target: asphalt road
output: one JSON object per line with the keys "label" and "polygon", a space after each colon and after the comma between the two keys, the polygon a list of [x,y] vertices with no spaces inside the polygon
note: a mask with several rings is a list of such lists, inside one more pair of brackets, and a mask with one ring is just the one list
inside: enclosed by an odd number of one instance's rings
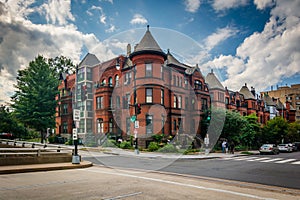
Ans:
{"label": "asphalt road", "polygon": [[169,172],[189,175],[209,177],[255,183],[263,184],[273,186],[277,186],[289,188],[300,189],[300,162],[300,152],[295,152],[291,153],[281,153],[278,155],[262,155],[248,156],[231,159],[227,159],[223,158],[203,160],[187,159],[176,160],[157,158],[149,158],[118,156],[111,155],[103,156],[87,156],[83,158],[86,160],[91,161],[96,165],[102,165],[110,167],[118,167],[140,169]]}

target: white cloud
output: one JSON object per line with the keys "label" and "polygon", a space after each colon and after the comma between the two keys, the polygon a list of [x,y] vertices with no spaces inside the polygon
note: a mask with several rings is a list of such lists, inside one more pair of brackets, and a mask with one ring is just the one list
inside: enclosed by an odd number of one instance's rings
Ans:
{"label": "white cloud", "polygon": [[110,25],[110,28],[105,30],[105,32],[110,33],[115,32],[116,31],[116,27],[114,25]]}
{"label": "white cloud", "polygon": [[238,7],[247,5],[249,0],[214,0],[213,5],[212,3],[213,8],[217,11],[221,11],[226,10],[233,8],[237,8]]}
{"label": "white cloud", "polygon": [[[100,60],[106,60],[114,55],[93,35],[95,34],[83,34],[82,32],[78,31],[76,26],[60,19],[56,18],[62,25],[58,26],[54,24],[35,24],[28,20],[26,14],[32,13],[34,9],[29,2],[26,6],[30,6],[29,11],[26,10],[25,4],[18,4],[14,2],[13,4],[5,4],[0,1],[0,72],[1,76],[0,87],[0,103],[9,102],[10,96],[15,89],[12,84],[16,81],[17,72],[22,66],[26,67],[30,61],[40,54],[46,57],[54,57],[62,55],[70,58],[75,64],[79,63],[83,46],[85,46],[89,51],[96,46],[102,45],[101,51],[97,55]],[[22,13],[17,11],[22,10]]]}
{"label": "white cloud", "polygon": [[224,82],[224,85],[236,90],[240,89],[243,83],[247,83],[255,87],[259,90],[265,90],[270,86],[276,84],[284,78],[287,78],[300,73],[300,46],[298,45],[300,42],[300,13],[298,12],[300,8],[300,1],[296,0],[292,1],[277,1],[276,7],[272,8],[270,20],[266,23],[263,32],[256,32],[244,40],[244,42],[238,47],[234,56],[228,55],[229,56],[222,55],[202,66],[207,67],[212,67],[221,68],[226,71],[227,78]]}
{"label": "white cloud", "polygon": [[103,13],[100,17],[100,22],[104,24],[106,24],[106,17]]}
{"label": "white cloud", "polygon": [[146,18],[140,14],[136,14],[132,17],[134,18],[129,22],[134,25],[135,24],[147,24],[148,22]]}
{"label": "white cloud", "polygon": [[237,30],[233,28],[227,27],[223,28],[217,29],[217,31],[209,36],[205,39],[205,48],[208,52],[216,46],[223,41],[224,41],[230,37],[236,34],[237,32]]}
{"label": "white cloud", "polygon": [[54,24],[58,23],[60,25],[66,25],[68,20],[74,21],[75,19],[71,12],[71,0],[66,0],[62,1],[58,0],[49,0],[48,3],[44,3],[41,7],[42,7],[42,11],[45,12],[47,22],[50,23]]}
{"label": "white cloud", "polygon": [[275,3],[275,1],[273,0],[254,0],[254,4],[256,5],[258,9],[262,10],[266,8],[266,7],[270,7],[274,5]]}
{"label": "white cloud", "polygon": [[200,4],[200,0],[186,0],[184,1],[185,5],[185,10],[189,12],[194,13],[199,9],[201,2]]}

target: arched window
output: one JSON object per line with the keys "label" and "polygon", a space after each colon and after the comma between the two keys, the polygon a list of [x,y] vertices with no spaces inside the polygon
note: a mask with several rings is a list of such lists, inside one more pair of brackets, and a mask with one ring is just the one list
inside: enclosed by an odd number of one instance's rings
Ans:
{"label": "arched window", "polygon": [[119,86],[119,76],[117,74],[115,77],[115,86]]}
{"label": "arched window", "polygon": [[112,87],[113,86],[113,82],[112,77],[109,77],[108,81],[109,87]]}
{"label": "arched window", "polygon": [[103,79],[101,83],[101,86],[105,86],[106,84],[106,79]]}

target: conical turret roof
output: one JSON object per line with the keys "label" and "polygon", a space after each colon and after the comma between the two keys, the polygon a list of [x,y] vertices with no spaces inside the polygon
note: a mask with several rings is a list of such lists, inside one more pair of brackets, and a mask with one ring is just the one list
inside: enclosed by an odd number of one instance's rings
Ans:
{"label": "conical turret roof", "polygon": [[134,52],[130,54],[130,58],[131,58],[136,55],[142,54],[149,53],[157,54],[163,56],[166,60],[166,54],[162,51],[160,47],[152,35],[149,29],[149,24],[147,27],[147,30],[145,34],[138,45],[136,47],[134,50]]}
{"label": "conical turret roof", "polygon": [[255,99],[254,95],[251,93],[247,86],[247,84],[246,84],[240,89],[239,93],[243,94],[245,99]]}
{"label": "conical turret roof", "polygon": [[205,77],[205,82],[208,83],[209,89],[217,89],[224,90],[224,88],[220,81],[218,79],[213,72],[213,70],[211,70],[211,72],[207,74],[206,79]]}

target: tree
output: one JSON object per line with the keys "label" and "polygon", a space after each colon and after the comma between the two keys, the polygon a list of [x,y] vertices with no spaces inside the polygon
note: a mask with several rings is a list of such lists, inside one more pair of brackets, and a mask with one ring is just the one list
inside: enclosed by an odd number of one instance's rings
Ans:
{"label": "tree", "polygon": [[294,123],[290,123],[288,126],[287,134],[285,140],[288,142],[296,142],[300,141],[300,123],[298,122],[292,122]]}
{"label": "tree", "polygon": [[44,57],[39,55],[35,60],[30,62],[28,68],[18,71],[17,82],[15,86],[17,90],[12,98],[14,112],[17,119],[25,125],[36,130],[40,132],[41,136],[41,142],[43,143],[44,138],[47,128],[51,128],[55,127],[55,116],[57,101],[56,103],[55,97],[58,93],[58,85],[59,83],[57,70],[54,67],[50,67],[49,63]]}
{"label": "tree", "polygon": [[267,122],[266,126],[264,126],[262,134],[262,141],[265,143],[280,143],[282,139],[283,139],[286,137],[288,128],[288,123],[284,118],[280,117],[275,117]]}

